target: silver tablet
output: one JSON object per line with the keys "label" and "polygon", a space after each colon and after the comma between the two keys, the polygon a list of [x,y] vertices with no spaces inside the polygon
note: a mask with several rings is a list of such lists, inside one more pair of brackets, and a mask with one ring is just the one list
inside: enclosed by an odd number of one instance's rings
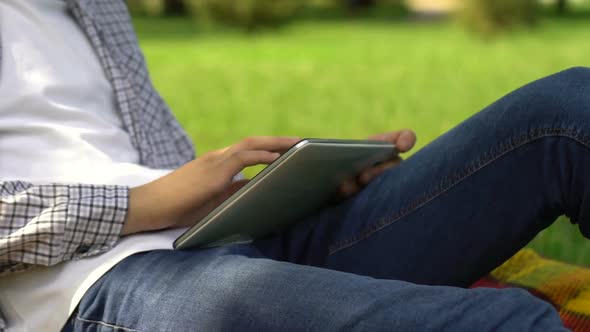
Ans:
{"label": "silver tablet", "polygon": [[334,196],[345,179],[355,176],[362,170],[375,164],[394,158],[397,153],[394,145],[382,141],[348,140],[306,139],[298,143],[265,168],[243,187],[227,199],[208,215],[174,241],[174,249],[184,249],[207,246],[215,246],[235,242],[250,241],[282,228],[307,216],[318,209]]}

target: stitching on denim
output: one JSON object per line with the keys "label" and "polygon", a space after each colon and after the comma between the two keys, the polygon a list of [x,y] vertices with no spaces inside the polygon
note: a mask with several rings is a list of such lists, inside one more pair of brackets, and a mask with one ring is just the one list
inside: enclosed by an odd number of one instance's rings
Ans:
{"label": "stitching on denim", "polygon": [[129,332],[139,332],[139,330],[127,328],[126,327],[118,326],[113,324],[100,321],[91,320],[85,319],[77,315],[76,319],[83,322],[88,323],[96,324],[112,328],[117,330],[121,330]]}
{"label": "stitching on denim", "polygon": [[543,128],[530,130],[527,134],[513,137],[506,142],[497,146],[493,146],[488,152],[484,152],[482,156],[474,160],[460,171],[442,180],[436,185],[432,191],[411,202],[392,216],[381,218],[379,222],[370,225],[357,235],[341,241],[330,246],[328,256],[332,255],[353,245],[367,238],[398,220],[416,211],[427,203],[438,197],[469,177],[501,157],[514,150],[534,141],[547,137],[563,137],[571,139],[587,147],[590,147],[590,137],[579,137],[576,130],[572,128]]}

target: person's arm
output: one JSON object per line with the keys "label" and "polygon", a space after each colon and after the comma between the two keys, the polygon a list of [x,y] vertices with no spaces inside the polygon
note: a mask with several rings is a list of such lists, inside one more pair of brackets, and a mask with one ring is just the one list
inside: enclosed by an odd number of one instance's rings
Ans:
{"label": "person's arm", "polygon": [[108,250],[113,247],[121,235],[127,213],[129,198],[129,188],[121,186],[66,184],[35,185],[20,181],[0,181],[0,276],[8,273],[23,271],[35,265],[48,266],[64,261],[94,255]]}
{"label": "person's arm", "polygon": [[169,174],[144,185],[135,188],[101,185],[69,185],[61,184],[35,185],[24,182],[0,182],[0,276],[10,273],[22,271],[37,265],[48,266],[62,262],[94,255],[107,251],[113,247],[121,236],[136,233],[191,225],[211,211],[226,198],[242,186],[246,181],[233,182],[234,176],[248,166],[271,163],[279,157],[279,153],[294,145],[299,139],[280,137],[252,137],[226,148],[204,154]]}

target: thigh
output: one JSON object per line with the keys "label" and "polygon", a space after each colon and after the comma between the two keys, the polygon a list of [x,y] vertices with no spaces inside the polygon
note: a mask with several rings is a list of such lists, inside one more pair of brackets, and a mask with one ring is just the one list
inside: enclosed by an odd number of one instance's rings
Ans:
{"label": "thigh", "polygon": [[87,292],[66,329],[72,331],[221,331],[225,330],[252,331],[312,330],[321,331],[346,330],[403,330],[439,331],[444,329],[460,331],[511,330],[560,330],[560,318],[550,306],[523,291],[482,289],[468,290],[450,287],[420,286],[398,281],[383,280],[320,268],[275,261],[261,257],[259,251],[252,246],[240,245],[216,249],[192,251],[157,251],[131,256],[119,264],[99,281]]}
{"label": "thigh", "polygon": [[386,172],[353,198],[337,206],[328,208],[270,240],[260,241],[256,244],[278,259],[319,266],[386,279],[394,279],[426,284],[467,286],[498,265],[525,245],[540,231],[552,223],[560,214],[567,213],[586,235],[590,234],[590,145],[590,70],[576,68],[532,83],[501,99],[428,145],[397,167]]}

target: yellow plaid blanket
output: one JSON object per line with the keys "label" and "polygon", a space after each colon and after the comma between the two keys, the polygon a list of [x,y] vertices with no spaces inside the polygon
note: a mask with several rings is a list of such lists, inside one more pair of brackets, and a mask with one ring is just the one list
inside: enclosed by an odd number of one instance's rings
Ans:
{"label": "yellow plaid blanket", "polygon": [[477,282],[473,287],[492,287],[496,288],[517,287],[526,289],[533,294],[553,304],[559,312],[564,323],[567,327],[575,331],[590,331],[590,269],[545,258],[530,249],[523,249],[486,277]]}

